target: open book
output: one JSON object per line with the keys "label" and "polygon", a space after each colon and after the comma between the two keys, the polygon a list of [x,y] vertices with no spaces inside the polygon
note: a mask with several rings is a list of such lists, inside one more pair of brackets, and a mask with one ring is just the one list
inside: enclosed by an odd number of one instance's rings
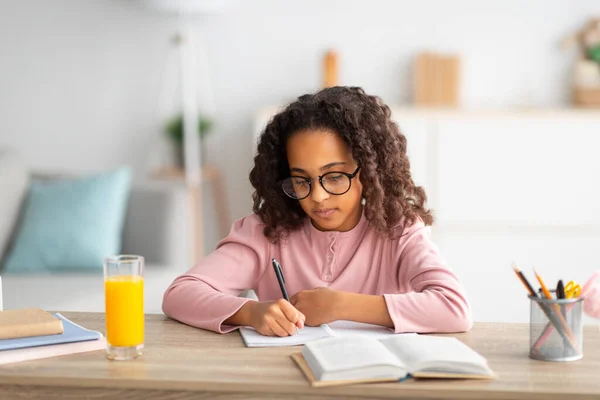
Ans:
{"label": "open book", "polygon": [[314,340],[330,337],[359,336],[380,339],[397,336],[392,330],[384,327],[362,323],[341,320],[315,327],[305,327],[299,330],[296,335],[284,337],[270,336],[263,336],[251,328],[247,327],[240,328],[240,333],[245,343],[246,347],[262,347],[291,346],[302,345]]}
{"label": "open book", "polygon": [[488,367],[486,359],[456,338],[424,335],[397,335],[381,340],[357,336],[335,337],[311,341],[304,346],[302,352],[293,354],[292,357],[305,374],[312,386],[329,386],[358,383],[389,382],[401,380],[410,376],[417,378],[458,378],[491,379],[495,378],[494,372]]}

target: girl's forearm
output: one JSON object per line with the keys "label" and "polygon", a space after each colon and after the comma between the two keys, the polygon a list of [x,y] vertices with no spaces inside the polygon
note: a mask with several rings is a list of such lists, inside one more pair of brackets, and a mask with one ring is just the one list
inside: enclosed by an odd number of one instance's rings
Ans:
{"label": "girl's forearm", "polygon": [[367,295],[348,292],[340,292],[340,300],[337,315],[339,320],[346,320],[367,323],[393,328],[394,324],[389,314],[385,300],[383,296],[373,295]]}

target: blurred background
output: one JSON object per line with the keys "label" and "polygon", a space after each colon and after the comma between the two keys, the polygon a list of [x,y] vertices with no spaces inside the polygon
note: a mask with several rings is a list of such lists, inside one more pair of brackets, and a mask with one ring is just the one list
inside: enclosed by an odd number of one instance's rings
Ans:
{"label": "blurred background", "polygon": [[[191,248],[200,240],[203,255],[213,249],[234,220],[251,213],[251,189],[248,179],[258,135],[273,113],[299,95],[333,85],[354,85],[382,98],[392,109],[394,118],[407,137],[414,178],[426,189],[438,220],[431,233],[445,259],[466,285],[476,321],[527,321],[529,313],[525,292],[509,267],[514,260],[533,281],[532,265],[552,284],[561,279],[583,283],[600,265],[600,191],[598,187],[600,131],[600,9],[598,0],[412,1],[397,0],[295,1],[259,0],[245,1],[1,0],[0,5],[0,178],[4,210],[0,201],[0,254],[4,261],[3,273],[5,307],[36,306],[65,310],[103,310],[102,291],[94,292],[101,269],[98,257],[111,249],[147,257],[147,312],[160,312],[161,291],[199,257]],[[186,97],[195,105],[192,118],[199,118],[198,154],[203,176],[197,211],[189,200],[193,173],[185,170],[183,145],[185,89],[181,82],[194,82]],[[69,219],[68,209],[80,208],[105,215],[113,223],[95,236],[89,232],[103,228],[85,217]],[[84,246],[77,241],[85,235],[105,238],[113,244],[74,257]],[[86,205],[81,193],[109,198],[109,192],[126,202]],[[77,186],[77,196],[52,184],[65,181]],[[125,167],[129,178],[113,176]]]}

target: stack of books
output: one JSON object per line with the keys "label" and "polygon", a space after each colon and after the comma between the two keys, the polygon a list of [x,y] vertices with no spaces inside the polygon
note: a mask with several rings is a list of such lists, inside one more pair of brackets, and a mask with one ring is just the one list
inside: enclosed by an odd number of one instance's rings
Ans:
{"label": "stack of books", "polygon": [[105,348],[106,344],[105,338],[101,333],[84,328],[74,323],[59,313],[52,314],[40,309],[31,308],[27,309],[0,311],[0,365],[30,360],[101,350]]}

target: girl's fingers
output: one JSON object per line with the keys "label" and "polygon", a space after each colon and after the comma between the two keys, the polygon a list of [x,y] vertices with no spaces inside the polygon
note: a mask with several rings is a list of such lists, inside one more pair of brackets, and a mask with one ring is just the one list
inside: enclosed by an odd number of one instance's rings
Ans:
{"label": "girl's fingers", "polygon": [[300,316],[301,314],[295,307],[288,302],[284,300],[279,300],[278,304],[281,310],[289,322],[296,326],[298,322],[301,318]]}
{"label": "girl's fingers", "polygon": [[274,335],[282,337],[290,336],[290,334],[282,325],[279,321],[278,319],[274,319],[270,321],[269,326],[272,331],[273,331]]}
{"label": "girl's fingers", "polygon": [[298,329],[304,328],[305,316],[288,302],[287,300],[281,299],[270,304],[267,311],[264,315],[263,320],[266,324],[263,334],[283,337],[297,334]]}
{"label": "girl's fingers", "polygon": [[284,299],[277,301],[278,307],[272,310],[274,311],[272,315],[282,329],[288,333],[284,336],[295,335],[297,331],[297,327],[296,324],[299,318],[298,317],[299,312],[288,302]]}
{"label": "girl's fingers", "polygon": [[276,322],[278,323],[282,330],[283,330],[287,333],[283,336],[292,336],[296,334],[297,333],[297,329],[296,325],[288,320],[282,315],[282,318],[278,319]]}
{"label": "girl's fingers", "polygon": [[261,332],[258,332],[261,334],[265,336],[277,336],[270,327],[271,326],[267,326],[263,328]]}
{"label": "girl's fingers", "polygon": [[305,325],[306,318],[303,313],[302,313],[298,311],[299,317],[297,323],[296,321],[296,326],[300,329],[304,328],[304,323]]}

